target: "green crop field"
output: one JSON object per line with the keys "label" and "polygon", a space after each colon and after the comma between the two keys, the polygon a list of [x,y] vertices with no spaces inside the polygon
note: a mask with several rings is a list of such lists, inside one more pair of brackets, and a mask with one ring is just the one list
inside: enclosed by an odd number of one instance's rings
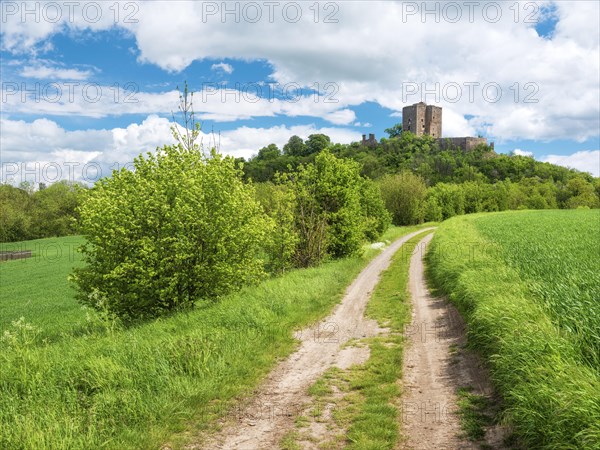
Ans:
{"label": "green crop field", "polygon": [[488,360],[493,380],[504,400],[504,418],[514,429],[527,448],[600,449],[600,269],[600,210],[576,210],[571,211],[530,211],[472,215],[451,219],[440,226],[428,257],[429,271],[435,286],[448,295],[458,306],[468,322],[470,343]]}
{"label": "green crop field", "polygon": [[507,215],[482,217],[476,220],[476,225],[483,235],[498,245],[503,259],[511,267],[515,268],[534,296],[553,320],[569,337],[577,342],[587,363],[595,369],[600,369],[600,210],[553,211]]}

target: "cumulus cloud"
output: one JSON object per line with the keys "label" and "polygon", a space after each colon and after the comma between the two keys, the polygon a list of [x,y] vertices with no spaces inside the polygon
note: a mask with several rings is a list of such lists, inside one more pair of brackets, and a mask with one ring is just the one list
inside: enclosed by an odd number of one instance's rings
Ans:
{"label": "cumulus cloud", "polygon": [[[6,119],[0,120],[0,125],[3,131],[0,140],[2,151],[2,165],[0,171],[0,180],[16,183],[23,181],[50,182],[66,179],[93,182],[99,177],[109,175],[113,169],[129,166],[136,156],[174,142],[171,132],[172,123],[167,119],[152,114],[140,123],[133,123],[124,128],[68,131],[49,119],[38,119],[32,122]],[[320,133],[327,134],[334,142],[349,143],[360,139],[359,133],[345,128],[329,127],[317,127],[313,125],[277,126],[266,128],[242,127],[217,134],[201,133],[200,140],[205,148],[217,146],[223,154],[249,158],[260,148],[272,143],[282,147],[293,134],[305,139],[311,134]]]}
{"label": "cumulus cloud", "polygon": [[[20,83],[4,83],[2,89],[3,112],[44,115],[71,116],[75,115],[96,118],[129,114],[170,114],[177,110],[180,93],[176,90],[154,93],[140,91],[137,84],[124,84],[119,87],[95,84],[56,82],[48,85],[35,84],[31,90],[22,90]],[[333,124],[344,125],[352,122],[355,118],[355,113],[336,102],[329,102],[324,95],[293,95],[283,98],[276,98],[265,91],[263,97],[258,97],[255,90],[242,86],[237,89],[222,88],[211,85],[196,93],[194,105],[195,111],[199,119],[226,122],[261,117],[272,117],[279,115],[291,117],[304,116],[321,118]]]}
{"label": "cumulus cloud", "polygon": [[533,152],[526,151],[519,149],[514,149],[511,153],[512,155],[519,156],[532,157],[534,156]]}
{"label": "cumulus cloud", "polygon": [[53,80],[86,80],[91,76],[92,72],[88,70],[69,69],[57,67],[39,66],[26,66],[21,70],[20,75],[26,78],[30,78],[46,80],[50,79]]}
{"label": "cumulus cloud", "polygon": [[548,155],[541,158],[541,161],[579,170],[579,171],[591,173],[594,177],[600,177],[600,150],[596,150],[592,151],[581,151],[568,155]]}
{"label": "cumulus cloud", "polygon": [[221,62],[223,63],[213,64],[211,66],[211,70],[216,71],[223,71],[224,73],[231,74],[233,73],[234,69],[232,65],[225,63]]}
{"label": "cumulus cloud", "polygon": [[[454,2],[463,8],[457,21],[445,2],[369,2],[368,8],[361,2],[338,2],[317,14],[308,3],[299,4],[299,12],[283,5],[275,6],[271,14],[266,5],[259,3],[261,16],[256,20],[252,4],[234,3],[232,14],[222,11],[226,4],[218,2],[178,2],[176,7],[167,1],[134,2],[139,8],[133,22],[117,21],[116,26],[124,28],[135,37],[140,61],[156,65],[168,71],[181,72],[195,60],[236,58],[248,61],[266,59],[273,67],[272,79],[278,83],[295,82],[303,86],[333,81],[338,87],[339,107],[319,112],[340,121],[349,107],[370,101],[399,112],[403,106],[423,100],[443,106],[447,118],[445,135],[486,134],[498,141],[524,138],[537,140],[570,139],[581,141],[597,136],[600,108],[598,20],[600,6],[599,2],[536,2],[542,6],[551,6],[558,21],[550,39],[539,37],[533,24],[525,20],[531,10],[527,2],[476,2],[472,13],[465,3]],[[66,10],[59,22],[24,23],[17,12],[8,16],[2,32],[3,49],[17,53],[50,42],[49,37],[64,30],[107,29],[115,26],[113,12],[106,5],[101,20],[91,23],[77,9],[74,22],[69,22]],[[272,114],[305,115],[300,108],[266,108]],[[228,113],[209,110],[210,117],[236,117]],[[502,7],[497,21],[494,3]],[[427,16],[422,8],[436,11]]]}

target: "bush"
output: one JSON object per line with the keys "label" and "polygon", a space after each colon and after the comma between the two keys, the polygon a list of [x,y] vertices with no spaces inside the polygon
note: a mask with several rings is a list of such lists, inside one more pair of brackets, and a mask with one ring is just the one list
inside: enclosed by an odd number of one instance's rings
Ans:
{"label": "bush", "polygon": [[80,209],[80,226],[88,241],[82,250],[87,267],[76,269],[73,277],[79,289],[78,298],[82,303],[97,308],[102,307],[125,319],[155,316],[166,311],[192,306],[198,299],[214,299],[246,284],[260,279],[264,273],[264,264],[258,255],[273,224],[263,214],[251,186],[243,183],[242,174],[232,158],[225,158],[213,153],[209,159],[196,150],[186,150],[180,145],[163,147],[154,154],[140,155],[134,162],[135,171],[114,171],[112,178],[99,180]]}
{"label": "bush", "polygon": [[266,242],[265,252],[267,256],[267,269],[269,273],[276,274],[280,274],[293,267],[293,256],[299,239],[297,231],[294,226],[294,213],[296,201],[294,191],[287,186],[281,184],[277,185],[269,182],[256,184],[256,195],[264,210],[269,217],[273,220],[274,226],[272,233],[270,233]]}
{"label": "bush", "polygon": [[364,232],[366,239],[372,242],[378,239],[391,224],[391,216],[385,206],[382,196],[380,187],[374,182],[368,179],[364,179],[361,185],[361,194],[360,201],[364,217]]}
{"label": "bush", "polygon": [[404,172],[397,174],[383,177],[380,182],[381,190],[385,204],[392,217],[392,222],[396,225],[400,226],[421,223],[423,220],[422,204],[425,199],[427,189],[424,180],[418,175],[413,174],[409,172]]}
{"label": "bush", "polygon": [[325,149],[316,156],[314,164],[299,167],[298,171],[285,178],[296,194],[296,226],[299,238],[295,259],[298,266],[305,267],[317,264],[327,255],[338,258],[357,254],[360,250],[364,235],[363,211],[361,205],[361,184],[360,167],[355,161],[337,158]]}

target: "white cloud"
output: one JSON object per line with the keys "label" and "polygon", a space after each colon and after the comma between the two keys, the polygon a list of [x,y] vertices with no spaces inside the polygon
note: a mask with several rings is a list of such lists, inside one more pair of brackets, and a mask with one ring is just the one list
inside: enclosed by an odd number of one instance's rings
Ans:
{"label": "white cloud", "polygon": [[[425,100],[445,107],[444,136],[485,133],[498,141],[524,138],[538,140],[571,139],[581,141],[598,136],[598,116],[600,112],[600,69],[598,31],[599,2],[542,2],[538,5],[555,5],[558,23],[551,39],[540,38],[531,24],[524,21],[531,9],[527,3],[501,2],[502,14],[497,24],[484,19],[486,2],[476,2],[472,23],[468,7],[462,7],[462,18],[454,24],[442,16],[437,24],[435,16],[407,15],[406,4],[443,8],[445,3],[403,2],[338,2],[333,17],[338,23],[326,23],[325,19],[332,10],[322,11],[317,20],[309,3],[301,3],[301,17],[296,24],[286,20],[282,4],[275,8],[272,22],[267,7],[263,5],[262,19],[255,23],[245,19],[252,12],[242,3],[236,3],[237,14],[222,15],[224,3],[216,2],[216,14],[207,14],[205,2],[177,2],[176,8],[167,1],[139,2],[134,23],[117,22],[135,37],[140,61],[154,64],[168,71],[180,71],[196,60],[233,58],[247,61],[266,60],[273,66],[272,80],[282,83],[296,82],[303,86],[333,82],[340,88],[335,97],[339,100],[336,108],[322,108],[313,116],[320,117],[370,100],[398,112],[406,105],[421,100],[424,88],[441,93],[437,100],[431,95]],[[59,23],[23,23],[19,14],[12,14],[3,26],[2,47],[15,53],[49,41],[50,36],[63,30],[108,29],[115,25],[114,14],[107,2],[100,21],[93,23],[84,20],[80,10],[75,10],[75,22],[69,23],[67,10]],[[268,114],[311,115],[310,103],[292,107],[260,105],[245,108],[242,114],[217,109],[207,112],[209,118],[254,117],[257,111],[266,110]],[[488,101],[483,86],[494,82],[503,90],[498,102]],[[462,86],[462,96],[454,103],[451,86]],[[464,83],[477,82],[472,102]],[[407,96],[413,82],[419,87],[419,94]],[[119,108],[110,113],[123,114],[134,108]],[[344,113],[338,112],[331,116],[337,121]],[[468,120],[462,119],[465,115],[474,117]],[[515,20],[517,9],[521,15]]]}
{"label": "white cloud", "polygon": [[[3,101],[3,112],[8,114],[21,113],[28,114],[70,116],[77,115],[96,118],[101,118],[109,115],[138,114],[170,114],[178,108],[179,91],[174,90],[157,93],[138,91],[139,85],[122,85],[118,90],[113,86],[79,83],[64,83],[54,82],[48,88],[39,84],[32,86],[30,92],[22,91],[20,83],[7,83],[3,85],[2,97]],[[194,109],[199,119],[224,122],[261,117],[272,117],[279,115],[291,117],[304,116],[321,118],[337,125],[350,124],[355,118],[355,113],[336,102],[328,102],[325,96],[306,95],[290,96],[286,98],[270,98],[265,89],[263,98],[256,97],[256,83],[251,87],[242,85],[237,89],[211,87],[195,93],[194,100]]]}
{"label": "white cloud", "polygon": [[[151,114],[140,123],[133,123],[125,128],[67,131],[51,120],[39,119],[29,123],[21,120],[1,119],[0,124],[3,131],[0,137],[0,145],[2,149],[2,166],[0,172],[0,180],[18,183],[25,180],[37,182],[57,182],[56,173],[60,171],[63,179],[91,181],[99,171],[104,176],[109,175],[112,169],[129,165],[136,156],[174,142],[171,132],[171,121]],[[217,145],[223,154],[247,158],[256,153],[258,149],[272,143],[282,147],[293,134],[305,139],[311,134],[320,133],[328,134],[334,142],[348,143],[360,140],[360,133],[344,128],[319,128],[314,125],[278,126],[267,128],[242,127],[217,134],[201,133],[200,139],[205,149]]]}
{"label": "white cloud", "polygon": [[21,70],[20,75],[27,78],[32,78],[46,80],[86,80],[91,76],[92,72],[88,70],[83,71],[76,69],[67,69],[55,67],[41,66],[26,66]]}
{"label": "white cloud", "polygon": [[221,62],[223,63],[216,64],[212,64],[211,66],[211,70],[216,71],[220,70],[228,74],[232,74],[234,70],[233,66],[229,64],[225,63]]}
{"label": "white cloud", "polygon": [[519,149],[514,149],[511,153],[512,155],[519,156],[532,157],[534,156],[533,152],[526,151]]}
{"label": "white cloud", "polygon": [[352,123],[356,118],[354,111],[349,109],[343,109],[329,113],[324,116],[324,119],[334,124],[341,125],[347,125]]}
{"label": "white cloud", "polygon": [[600,150],[596,150],[592,151],[581,151],[568,155],[548,155],[541,158],[541,161],[579,170],[579,171],[592,173],[591,174],[596,177],[600,177]]}

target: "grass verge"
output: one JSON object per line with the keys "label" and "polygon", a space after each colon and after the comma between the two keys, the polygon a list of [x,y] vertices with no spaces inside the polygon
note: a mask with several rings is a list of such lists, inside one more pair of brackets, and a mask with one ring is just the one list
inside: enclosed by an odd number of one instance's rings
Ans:
{"label": "grass verge", "polygon": [[[582,217],[595,212],[562,211],[555,214],[543,212],[518,212],[456,217],[442,224],[436,233],[428,257],[429,277],[438,289],[447,294],[456,305],[467,322],[469,345],[482,354],[488,362],[493,383],[504,400],[503,421],[510,424],[524,447],[532,449],[600,449],[600,380],[597,368],[590,367],[589,360],[582,359],[581,341],[555,320],[539,291],[543,284],[536,281],[531,271],[520,270],[507,255],[534,260],[550,236],[535,233],[539,227],[552,227],[560,229],[566,238],[578,234],[578,220],[595,220],[595,216]],[[527,248],[504,244],[502,239],[495,241],[488,238],[496,220],[499,229],[506,220],[514,222],[516,215],[521,228],[512,228],[509,234],[524,235]],[[553,239],[549,244],[554,250],[553,261],[562,261],[561,253],[575,250]],[[568,289],[573,281],[556,270],[551,286]],[[480,231],[479,221],[485,222],[486,236]],[[577,220],[569,221],[568,214],[574,214]],[[547,220],[554,224],[539,225]],[[560,302],[560,297],[554,297],[553,302]],[[564,258],[574,259],[571,254]]]}

